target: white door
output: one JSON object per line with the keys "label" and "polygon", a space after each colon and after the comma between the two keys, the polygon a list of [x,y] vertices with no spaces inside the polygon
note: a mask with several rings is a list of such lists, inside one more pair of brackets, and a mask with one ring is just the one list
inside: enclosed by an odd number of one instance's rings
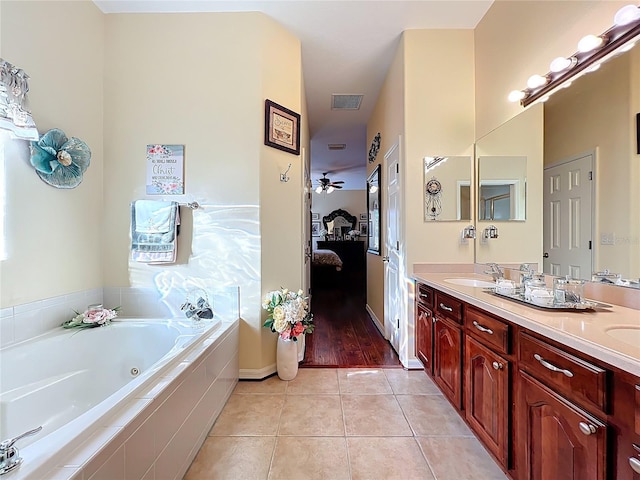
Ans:
{"label": "white door", "polygon": [[399,150],[397,142],[385,156],[386,173],[383,180],[386,187],[385,217],[386,221],[386,233],[384,243],[384,299],[384,316],[385,332],[391,344],[398,354],[400,353],[401,337],[401,314],[402,308],[400,278],[400,240],[399,236],[400,228],[400,199]]}
{"label": "white door", "polygon": [[543,214],[543,272],[554,275],[569,275],[573,278],[590,278],[592,271],[592,188],[593,154],[589,154],[544,169]]}
{"label": "white door", "polygon": [[303,146],[301,150],[302,156],[302,163],[303,167],[302,178],[303,212],[303,219],[302,217],[303,227],[303,284],[301,288],[303,292],[307,295],[309,294],[311,285],[311,264],[312,248],[311,243],[312,239],[311,232],[311,216],[312,202],[311,198],[312,186],[312,182],[310,176],[310,160],[306,154],[306,150]]}

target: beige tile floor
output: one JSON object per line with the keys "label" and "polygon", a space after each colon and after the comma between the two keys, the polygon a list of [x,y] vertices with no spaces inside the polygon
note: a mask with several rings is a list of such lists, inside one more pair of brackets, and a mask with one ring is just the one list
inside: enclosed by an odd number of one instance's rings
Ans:
{"label": "beige tile floor", "polygon": [[300,369],[296,378],[288,383],[275,376],[262,381],[240,381],[183,480],[227,479],[232,480],[304,480],[308,479],[353,480],[399,479],[474,480],[507,479],[431,380],[421,371],[408,371],[397,369]]}

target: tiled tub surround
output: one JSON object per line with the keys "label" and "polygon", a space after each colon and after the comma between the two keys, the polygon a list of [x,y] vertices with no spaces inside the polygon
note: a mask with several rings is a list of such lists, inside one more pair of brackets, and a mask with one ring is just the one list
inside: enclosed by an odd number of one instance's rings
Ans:
{"label": "tiled tub surround", "polygon": [[[616,327],[627,326],[640,329],[640,310],[622,306],[611,303],[611,308],[600,310],[575,312],[571,311],[555,311],[520,304],[494,295],[481,288],[452,284],[444,280],[452,278],[474,278],[491,281],[490,277],[467,272],[451,273],[414,273],[415,279],[463,301],[575,349],[636,376],[640,376],[640,346],[624,342],[609,335],[606,330]],[[587,293],[587,298],[606,302],[606,298],[594,298]],[[640,297],[640,292],[633,289],[625,289],[631,291]]]}
{"label": "tiled tub surround", "polygon": [[[156,371],[147,379],[133,388],[124,386],[125,396],[116,407],[102,404],[52,434],[20,450],[25,462],[21,467],[7,476],[8,480],[27,479],[71,479],[78,480],[147,479],[177,479],[183,476],[238,381],[238,320],[218,323],[203,331],[199,339],[183,350],[181,354]],[[85,418],[89,414],[99,416],[95,423]],[[43,452],[48,452],[47,459],[42,459]],[[104,369],[111,365],[107,360]]]}

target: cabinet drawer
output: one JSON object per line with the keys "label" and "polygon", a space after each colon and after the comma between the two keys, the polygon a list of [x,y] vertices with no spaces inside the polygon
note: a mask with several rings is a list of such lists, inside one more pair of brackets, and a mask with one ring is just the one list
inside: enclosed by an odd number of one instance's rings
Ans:
{"label": "cabinet drawer", "polygon": [[594,406],[598,409],[606,412],[607,404],[606,391],[607,371],[601,368],[535,338],[521,331],[519,346],[519,360],[520,368],[525,370],[541,382],[555,389],[569,399],[588,406]]}
{"label": "cabinet drawer", "polygon": [[433,307],[434,296],[434,292],[432,288],[418,282],[417,287],[417,293],[416,298],[418,302],[424,305],[429,308]]}
{"label": "cabinet drawer", "polygon": [[458,323],[462,323],[462,302],[450,296],[437,291],[435,294],[435,311],[440,315],[448,318]]}
{"label": "cabinet drawer", "polygon": [[499,353],[509,354],[510,332],[510,325],[484,312],[468,306],[465,313],[464,323],[469,333]]}

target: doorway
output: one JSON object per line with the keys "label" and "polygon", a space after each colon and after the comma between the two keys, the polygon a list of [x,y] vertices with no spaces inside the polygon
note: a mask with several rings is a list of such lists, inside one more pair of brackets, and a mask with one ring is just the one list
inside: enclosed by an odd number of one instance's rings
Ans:
{"label": "doorway", "polygon": [[569,275],[573,278],[590,278],[593,268],[592,230],[593,218],[593,152],[567,160],[544,169],[543,214],[543,272],[558,276]]}

